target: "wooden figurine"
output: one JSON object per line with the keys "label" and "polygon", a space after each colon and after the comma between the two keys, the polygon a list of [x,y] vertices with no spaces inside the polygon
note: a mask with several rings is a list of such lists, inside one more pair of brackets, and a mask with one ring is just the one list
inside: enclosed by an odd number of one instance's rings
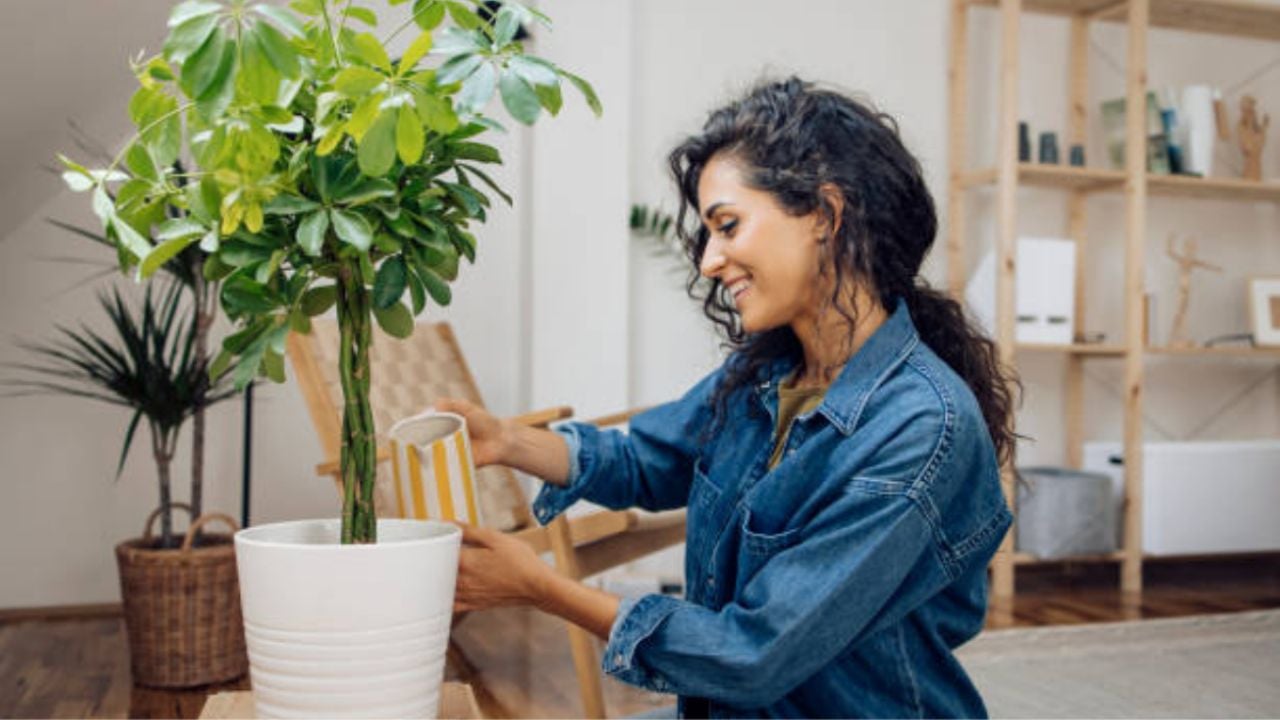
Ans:
{"label": "wooden figurine", "polygon": [[1187,238],[1182,254],[1175,251],[1175,233],[1169,233],[1167,246],[1167,254],[1179,267],[1179,294],[1176,314],[1170,336],[1169,345],[1173,347],[1182,348],[1194,347],[1194,343],[1186,336],[1186,319],[1189,303],[1192,271],[1199,268],[1221,273],[1223,268],[1196,258],[1197,244],[1195,239]]}
{"label": "wooden figurine", "polygon": [[1244,157],[1243,179],[1262,181],[1261,158],[1270,119],[1268,114],[1259,122],[1255,97],[1246,94],[1241,100],[1241,114],[1238,126],[1238,142]]}

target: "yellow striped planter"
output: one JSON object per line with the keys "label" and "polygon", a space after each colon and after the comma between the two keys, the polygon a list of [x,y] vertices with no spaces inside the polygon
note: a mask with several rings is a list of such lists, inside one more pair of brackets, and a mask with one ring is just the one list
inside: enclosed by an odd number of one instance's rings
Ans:
{"label": "yellow striped planter", "polygon": [[400,420],[389,431],[397,510],[401,518],[424,520],[429,519],[459,521],[474,525],[480,523],[475,482],[476,474],[465,419],[458,414],[430,411]]}

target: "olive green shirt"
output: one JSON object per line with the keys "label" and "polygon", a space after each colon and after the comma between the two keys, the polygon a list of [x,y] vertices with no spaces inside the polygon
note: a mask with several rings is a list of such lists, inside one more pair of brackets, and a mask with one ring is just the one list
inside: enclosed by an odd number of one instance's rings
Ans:
{"label": "olive green shirt", "polygon": [[777,426],[775,432],[775,445],[769,461],[769,468],[773,469],[780,461],[793,423],[796,418],[817,408],[821,403],[827,390],[827,386],[800,388],[793,387],[795,380],[794,374],[779,386],[779,396]]}

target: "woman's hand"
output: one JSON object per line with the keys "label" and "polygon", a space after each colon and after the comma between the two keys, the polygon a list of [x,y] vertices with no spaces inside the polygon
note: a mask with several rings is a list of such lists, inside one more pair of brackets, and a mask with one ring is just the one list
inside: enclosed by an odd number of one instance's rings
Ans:
{"label": "woman's hand", "polygon": [[457,523],[462,530],[463,535],[454,605],[454,613],[498,607],[539,604],[548,576],[555,574],[526,543],[513,537],[491,529]]}
{"label": "woman's hand", "polygon": [[463,416],[466,421],[470,438],[474,461],[477,467],[503,463],[513,443],[513,433],[507,422],[493,415],[483,408],[468,401],[460,399],[446,398],[435,402],[434,407],[437,411],[450,412]]}

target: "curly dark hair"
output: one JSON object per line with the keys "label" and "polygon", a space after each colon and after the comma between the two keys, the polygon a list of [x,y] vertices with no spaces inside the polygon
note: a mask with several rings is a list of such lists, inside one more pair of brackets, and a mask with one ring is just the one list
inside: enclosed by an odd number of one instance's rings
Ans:
{"label": "curly dark hair", "polygon": [[[785,211],[797,217],[818,212],[833,231],[823,272],[835,271],[831,302],[848,323],[851,336],[857,321],[856,312],[841,301],[846,281],[858,282],[888,312],[903,299],[923,341],[965,381],[977,399],[1001,462],[1013,459],[1016,437],[1012,427],[1014,392],[1021,387],[1013,371],[1001,364],[995,343],[967,318],[959,302],[932,288],[918,274],[937,232],[936,210],[917,159],[904,147],[895,120],[865,103],[792,77],[784,80],[763,82],[737,100],[711,113],[700,134],[687,138],[669,154],[669,164],[680,193],[677,228],[694,270],[688,284],[689,295],[702,302],[705,315],[722,330],[733,353],[714,398],[716,424],[723,420],[729,395],[758,379],[762,370],[777,359],[803,359],[802,347],[789,325],[756,333],[745,333],[720,281],[706,283],[698,274],[710,233],[699,220],[698,186],[702,171],[714,156],[730,157],[739,167],[748,186],[770,193]],[[832,202],[831,188],[841,193],[843,202]]]}

